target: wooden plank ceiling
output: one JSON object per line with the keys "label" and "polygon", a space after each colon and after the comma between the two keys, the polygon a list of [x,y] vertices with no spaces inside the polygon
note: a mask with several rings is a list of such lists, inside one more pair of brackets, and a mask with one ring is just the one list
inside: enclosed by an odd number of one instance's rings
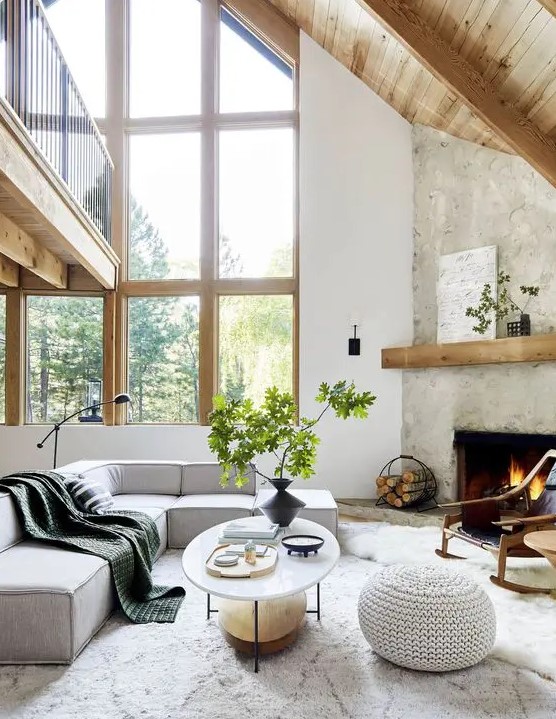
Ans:
{"label": "wooden plank ceiling", "polygon": [[[404,0],[413,12],[492,87],[501,101],[522,115],[548,139],[556,142],[556,0]],[[284,14],[363,81],[410,122],[428,125],[466,140],[512,153],[512,148],[423,65],[355,0],[269,0]]]}

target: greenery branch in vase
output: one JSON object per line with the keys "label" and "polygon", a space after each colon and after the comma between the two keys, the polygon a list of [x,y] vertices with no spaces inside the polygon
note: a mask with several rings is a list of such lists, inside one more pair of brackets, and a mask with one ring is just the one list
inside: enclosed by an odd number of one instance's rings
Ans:
{"label": "greenery branch in vase", "polygon": [[276,465],[272,476],[267,476],[256,467],[256,472],[274,485],[278,493],[260,507],[270,520],[287,527],[305,503],[285,491],[294,478],[308,479],[314,474],[319,439],[313,429],[329,409],[339,418],[346,419],[352,417],[364,420],[368,415],[368,410],[377,398],[369,392],[357,392],[353,383],[348,384],[345,380],[336,382],[333,386],[322,382],[315,400],[325,406],[315,419],[301,417],[297,424],[298,408],[291,393],[281,392],[274,386],[266,389],[263,403],[257,408],[250,399],[236,400],[217,395],[213,400],[213,410],[209,417],[211,429],[208,439],[209,448],[214,452],[222,466],[221,486],[226,486],[235,470],[235,483],[239,488],[248,482],[246,471],[255,458],[268,454],[274,455]]}
{"label": "greenery branch in vase", "polygon": [[493,316],[498,321],[503,319],[513,312],[527,318],[525,311],[531,298],[538,296],[540,288],[536,286],[529,286],[521,285],[519,289],[522,295],[527,298],[522,308],[510,295],[507,286],[511,279],[508,273],[500,271],[497,278],[498,292],[498,299],[494,299],[491,284],[487,282],[483,287],[478,306],[466,308],[466,316],[471,317],[479,321],[473,326],[473,330],[480,334],[484,334],[492,322]]}

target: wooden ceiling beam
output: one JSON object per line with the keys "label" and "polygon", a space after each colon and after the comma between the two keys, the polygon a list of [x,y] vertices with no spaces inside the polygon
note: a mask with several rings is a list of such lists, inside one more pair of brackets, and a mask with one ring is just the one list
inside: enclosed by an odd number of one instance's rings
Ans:
{"label": "wooden ceiling beam", "polygon": [[552,15],[556,17],[556,0],[538,0],[540,4],[546,8]]}
{"label": "wooden ceiling beam", "polygon": [[[99,294],[104,292],[104,287],[82,267],[78,265],[68,265],[67,268],[68,273],[67,286],[63,291],[78,292],[84,292],[94,294]],[[32,291],[50,293],[57,293],[58,291],[53,289],[52,285],[46,282],[42,279],[25,268],[20,268],[20,281],[19,285],[22,289]]]}
{"label": "wooden ceiling beam", "polygon": [[19,287],[19,265],[15,262],[1,254],[0,255],[0,283],[8,287]]}
{"label": "wooden ceiling beam", "polygon": [[507,103],[490,83],[440,37],[402,0],[358,0],[359,4],[371,14],[386,30],[400,41],[414,57],[445,85],[500,137],[551,183],[556,187],[556,143],[542,132],[521,113]]}
{"label": "wooden ceiling beam", "polygon": [[4,215],[0,213],[0,252],[14,262],[28,269],[57,289],[67,289],[67,266],[63,261],[27,233],[19,228],[13,221]]}

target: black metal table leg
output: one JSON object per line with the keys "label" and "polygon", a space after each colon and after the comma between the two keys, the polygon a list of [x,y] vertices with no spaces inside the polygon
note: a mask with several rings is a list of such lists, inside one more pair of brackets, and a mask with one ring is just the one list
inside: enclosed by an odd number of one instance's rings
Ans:
{"label": "black metal table leg", "polygon": [[306,613],[312,614],[316,614],[317,615],[317,619],[319,622],[321,618],[320,607],[320,583],[317,583],[316,587],[317,591],[316,600],[316,609],[308,609],[307,608]]}
{"label": "black metal table leg", "polygon": [[210,614],[214,613],[218,613],[218,609],[212,609],[211,606],[210,594],[208,592],[207,594],[207,620],[211,619],[210,618]]}
{"label": "black metal table leg", "polygon": [[254,658],[254,670],[256,674],[258,672],[259,658],[259,639],[258,606],[258,602],[256,599],[254,602]]}

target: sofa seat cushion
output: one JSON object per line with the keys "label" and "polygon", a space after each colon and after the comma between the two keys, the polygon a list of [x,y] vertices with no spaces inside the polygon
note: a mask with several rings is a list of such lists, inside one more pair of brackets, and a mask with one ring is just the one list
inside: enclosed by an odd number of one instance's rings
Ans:
{"label": "sofa seat cushion", "polygon": [[122,509],[142,511],[144,507],[157,508],[164,510],[169,508],[180,498],[176,495],[154,494],[121,494],[114,497],[114,503],[112,511],[118,511],[118,509]]}
{"label": "sofa seat cushion", "polygon": [[34,541],[26,540],[0,553],[0,614],[2,618],[2,630],[0,634],[0,663],[70,663],[108,617],[115,606],[115,596],[108,562],[96,556],[72,551]]}
{"label": "sofa seat cushion", "polygon": [[180,548],[185,546],[196,536],[207,529],[218,524],[232,520],[251,516],[254,503],[254,496],[244,494],[197,494],[181,497],[168,511],[168,546],[172,548]]}

